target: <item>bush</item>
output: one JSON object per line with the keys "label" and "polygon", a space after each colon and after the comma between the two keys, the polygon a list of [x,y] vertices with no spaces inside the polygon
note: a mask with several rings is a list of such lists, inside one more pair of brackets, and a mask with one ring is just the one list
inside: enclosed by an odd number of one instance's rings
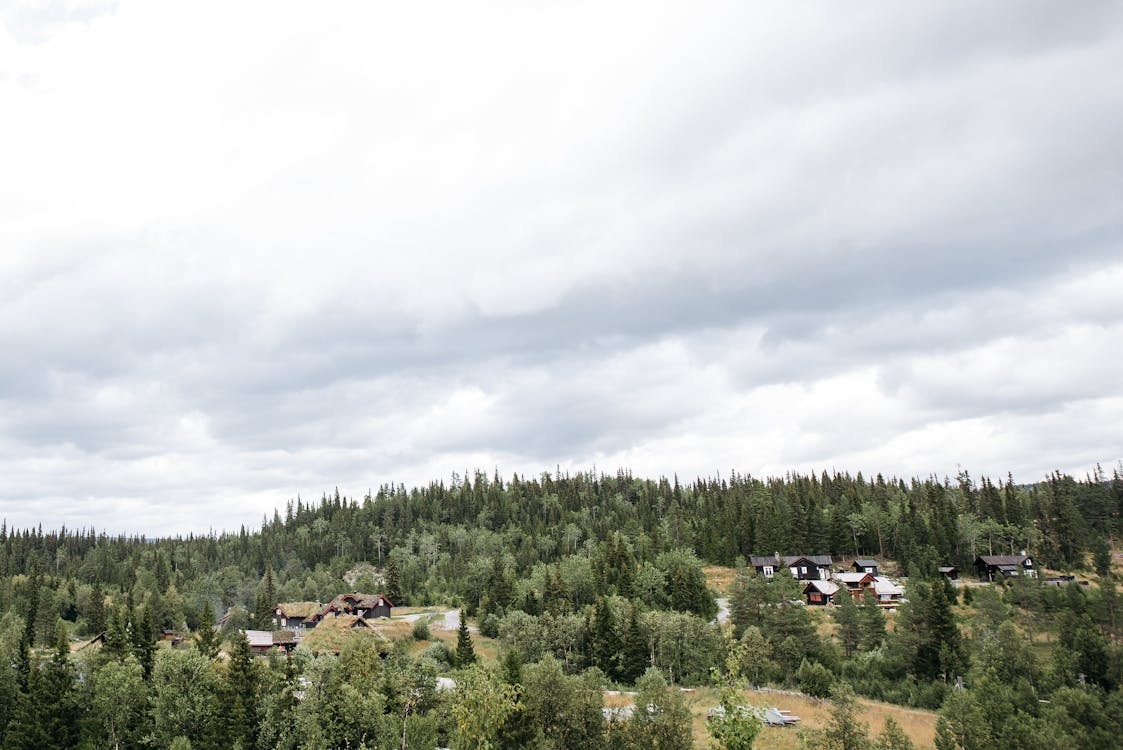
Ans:
{"label": "bush", "polygon": [[829,696],[834,682],[834,675],[824,666],[817,662],[811,662],[804,660],[797,671],[796,676],[801,691],[814,698],[825,698]]}
{"label": "bush", "polygon": [[412,637],[418,641],[427,641],[431,639],[431,635],[426,618],[420,618],[414,621],[412,632]]}
{"label": "bush", "polygon": [[455,661],[455,656],[449,648],[444,642],[438,641],[429,645],[420,653],[419,658],[427,658],[433,660],[443,669],[451,668]]}
{"label": "bush", "polygon": [[499,624],[500,620],[494,613],[490,613],[483,618],[479,625],[479,632],[484,636],[490,638],[498,638],[499,634]]}

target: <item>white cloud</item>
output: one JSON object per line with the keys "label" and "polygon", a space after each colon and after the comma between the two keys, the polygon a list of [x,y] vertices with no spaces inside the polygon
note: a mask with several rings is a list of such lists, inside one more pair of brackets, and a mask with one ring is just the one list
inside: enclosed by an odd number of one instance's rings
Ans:
{"label": "white cloud", "polygon": [[807,468],[943,474],[957,466],[1030,480],[1055,467],[1076,471],[1123,457],[1123,445],[1104,425],[1118,419],[1121,374],[1109,348],[1123,328],[1120,182],[1123,99],[1111,75],[1123,62],[1123,14],[1109,3],[1059,10],[1049,3],[883,5],[852,8],[650,3],[363,5],[329,3],[313,13],[266,4],[66,1],[0,5],[0,348],[1,514],[18,523],[85,523],[157,531],[238,525],[292,496],[338,487],[357,495],[387,479],[418,483],[475,467],[535,473],[555,465],[646,473],[773,472]]}

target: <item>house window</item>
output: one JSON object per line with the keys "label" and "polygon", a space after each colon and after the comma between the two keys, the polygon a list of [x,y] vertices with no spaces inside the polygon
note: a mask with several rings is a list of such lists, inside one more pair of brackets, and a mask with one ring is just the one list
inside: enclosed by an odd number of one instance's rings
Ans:
{"label": "house window", "polygon": [[763,566],[763,576],[771,578],[774,574],[774,566]]}
{"label": "house window", "polygon": [[818,602],[822,601],[821,594],[812,592],[810,596],[811,601]]}
{"label": "house window", "polygon": [[806,575],[807,571],[807,570],[806,566],[801,566],[799,570],[801,575]]}

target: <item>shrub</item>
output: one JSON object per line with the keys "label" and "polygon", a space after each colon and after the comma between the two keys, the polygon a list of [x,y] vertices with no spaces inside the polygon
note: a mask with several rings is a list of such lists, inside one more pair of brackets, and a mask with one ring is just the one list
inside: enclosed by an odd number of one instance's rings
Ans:
{"label": "shrub", "polygon": [[420,618],[414,622],[412,630],[412,637],[418,641],[427,641],[431,639],[431,634],[426,619]]}

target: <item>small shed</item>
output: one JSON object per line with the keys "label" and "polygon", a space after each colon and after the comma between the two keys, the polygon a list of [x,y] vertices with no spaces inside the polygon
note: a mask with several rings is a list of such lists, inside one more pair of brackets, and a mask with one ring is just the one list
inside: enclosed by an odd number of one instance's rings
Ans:
{"label": "small shed", "polygon": [[941,566],[938,568],[938,572],[944,579],[951,580],[957,580],[959,575],[956,567],[952,566]]}

